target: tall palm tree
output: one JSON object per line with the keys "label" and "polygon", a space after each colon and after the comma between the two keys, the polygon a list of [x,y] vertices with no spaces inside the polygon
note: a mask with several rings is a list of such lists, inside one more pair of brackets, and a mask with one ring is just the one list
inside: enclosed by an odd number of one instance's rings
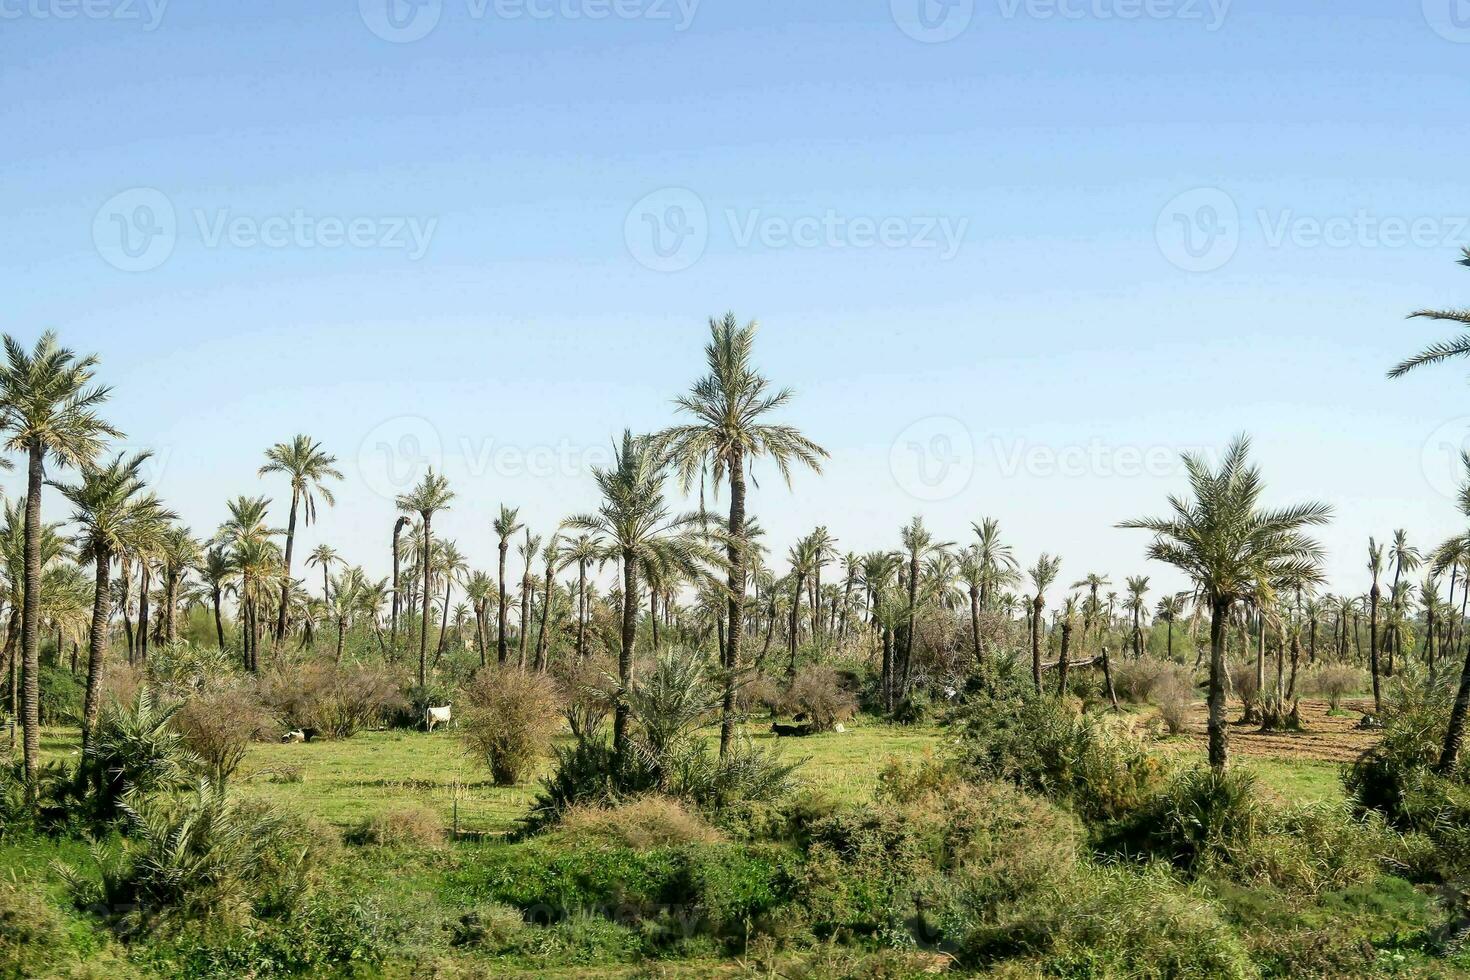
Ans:
{"label": "tall palm tree", "polygon": [[[266,525],[270,499],[263,497],[247,497],[242,495],[227,503],[228,517],[216,533],[214,542],[226,546],[237,575],[243,663],[247,670],[255,670],[258,663],[257,638],[259,633],[257,620],[263,589],[256,576],[274,573],[278,549],[272,539],[281,532]],[[146,599],[146,588],[148,564],[146,555],[139,555],[142,560],[143,586],[140,596],[140,629],[143,625],[143,603]]]}
{"label": "tall palm tree", "polygon": [[1242,435],[1231,443],[1217,471],[1202,456],[1186,453],[1182,458],[1191,483],[1192,499],[1171,497],[1171,516],[1125,521],[1119,527],[1147,530],[1154,535],[1147,556],[1180,569],[1196,582],[1211,610],[1211,659],[1208,699],[1209,765],[1221,771],[1227,763],[1228,741],[1224,712],[1224,645],[1226,625],[1236,603],[1255,597],[1258,582],[1282,580],[1317,568],[1321,557],[1320,545],[1302,532],[1305,527],[1324,524],[1330,519],[1331,509],[1321,502],[1268,510],[1259,506],[1263,485],[1258,468],[1249,464],[1249,439]]}
{"label": "tall palm tree", "polygon": [[111,613],[110,567],[115,556],[125,549],[156,541],[176,516],[163,507],[154,493],[146,489],[139,471],[152,454],[142,451],[129,458],[120,453],[109,465],[84,472],[82,480],[74,484],[51,483],[75,509],[70,521],[80,527],[75,543],[78,560],[94,562],[95,570],[87,678],[82,721],[82,752],[87,752],[99,712],[101,673],[106,654],[108,626]]}
{"label": "tall palm tree", "polygon": [[531,601],[535,586],[532,574],[532,562],[540,545],[540,535],[533,536],[528,527],[525,531],[524,541],[517,549],[524,566],[521,585],[521,608],[519,620],[518,655],[518,666],[522,669],[526,667],[531,614]]}
{"label": "tall palm tree", "polygon": [[1175,622],[1184,610],[1185,595],[1181,594],[1169,594],[1162,597],[1158,602],[1155,609],[1156,620],[1161,620],[1167,623],[1166,655],[1168,659],[1172,659],[1172,641]]}
{"label": "tall palm tree", "polygon": [[407,494],[398,496],[395,503],[401,512],[418,514],[422,524],[422,543],[421,550],[422,584],[418,684],[422,689],[427,683],[427,642],[430,600],[431,542],[431,525],[434,514],[447,509],[455,496],[444,476],[435,473],[431,467],[419,483]]}
{"label": "tall palm tree", "polygon": [[903,644],[898,671],[898,701],[907,696],[912,672],[913,649],[915,640],[919,599],[918,594],[922,561],[931,555],[951,547],[951,543],[936,541],[924,525],[921,517],[916,515],[901,531],[901,541],[908,560],[908,570],[906,578],[907,596],[907,614],[902,636]]}
{"label": "tall palm tree", "polygon": [[541,614],[535,656],[535,669],[539,672],[546,670],[548,651],[548,631],[549,617],[555,591],[554,576],[563,567],[560,563],[562,559],[559,536],[554,532],[543,547],[541,556],[545,567],[545,579],[543,584]]}
{"label": "tall palm tree", "polygon": [[825,526],[818,526],[810,536],[812,591],[814,600],[812,605],[814,613],[812,626],[813,640],[820,650],[822,640],[821,633],[822,618],[820,614],[822,601],[821,574],[823,567],[836,557],[836,540]]}
{"label": "tall palm tree", "polygon": [[502,504],[492,524],[498,538],[498,584],[499,590],[497,620],[497,653],[498,663],[503,666],[508,659],[508,649],[506,633],[507,602],[508,594],[506,587],[506,564],[510,538],[525,526],[517,521],[518,508],[509,508]]}
{"label": "tall palm tree", "polygon": [[209,548],[196,569],[208,592],[211,601],[216,628],[218,649],[223,650],[225,646],[225,640],[222,611],[223,595],[233,582],[236,572],[223,546],[216,545]]}
{"label": "tall palm tree", "polygon": [[576,655],[579,663],[584,659],[586,651],[585,646],[585,633],[587,622],[587,571],[590,564],[599,559],[599,551],[595,539],[590,535],[585,533],[573,538],[562,539],[561,566],[566,567],[575,564],[578,569]]}
{"label": "tall palm tree", "polygon": [[1033,596],[1030,603],[1031,609],[1031,627],[1032,669],[1034,686],[1037,693],[1042,691],[1041,672],[1041,638],[1044,627],[1043,612],[1045,608],[1045,593],[1055,580],[1060,570],[1061,558],[1044,553],[1039,556],[1037,563],[1027,572],[1033,588]]}
{"label": "tall palm tree", "polygon": [[392,591],[390,636],[393,656],[397,657],[398,623],[402,603],[400,573],[400,556],[399,538],[404,528],[411,523],[407,515],[399,515],[395,521],[392,536]]}
{"label": "tall palm tree", "polygon": [[471,573],[465,581],[465,592],[476,620],[476,638],[481,668],[487,666],[487,643],[484,623],[484,619],[487,608],[496,591],[494,582],[489,575],[477,570]]}
{"label": "tall palm tree", "polygon": [[176,618],[180,585],[186,575],[200,560],[202,553],[199,543],[192,535],[187,527],[172,525],[165,530],[159,543],[159,551],[164,579],[164,624],[166,644],[172,646],[177,640]]}
{"label": "tall palm tree", "polygon": [[727,627],[722,659],[724,687],[721,714],[720,756],[725,757],[734,734],[737,673],[739,669],[747,570],[746,499],[747,466],[762,456],[771,458],[789,487],[793,461],[819,472],[827,452],[792,426],[767,422],[768,417],[792,399],[791,389],[773,389],[751,361],[757,324],[753,321],[741,328],[732,311],[719,320],[709,319],[710,340],[704,349],[709,373],[694,383],[690,391],[674,400],[679,411],[694,417],[691,422],[666,429],[655,436],[660,452],[667,452],[685,491],[708,476],[717,490],[721,482],[728,482],[730,498],[726,548]]}
{"label": "tall palm tree", "polygon": [[796,671],[797,650],[800,627],[800,616],[802,588],[807,576],[811,574],[816,560],[814,536],[808,535],[798,540],[790,549],[788,555],[792,588],[788,636],[789,661],[788,676],[794,678]]}
{"label": "tall palm tree", "polygon": [[466,559],[458,550],[454,542],[447,541],[442,544],[437,560],[438,572],[443,575],[445,582],[445,591],[441,613],[441,627],[436,652],[436,659],[444,650],[453,584],[467,572],[468,568]]}
{"label": "tall palm tree", "polygon": [[78,357],[73,351],[60,347],[54,332],[46,331],[29,352],[9,334],[4,337],[6,360],[0,368],[0,429],[5,432],[5,449],[27,455],[24,576],[21,634],[21,676],[24,767],[28,800],[35,802],[35,778],[39,754],[39,644],[41,507],[47,457],[58,467],[90,468],[106,437],[121,437],[121,433],[102,419],[97,410],[110,394],[110,388],[94,384],[95,356]]}
{"label": "tall palm tree", "polygon": [[258,477],[281,472],[289,475],[291,487],[291,502],[287,527],[282,575],[281,598],[275,633],[277,644],[285,637],[288,605],[287,601],[299,504],[305,504],[304,524],[309,527],[316,519],[316,494],[329,506],[335,505],[335,497],[325,481],[332,479],[340,480],[344,477],[335,467],[337,458],[322,451],[320,444],[305,434],[298,434],[288,443],[279,443],[266,450],[267,462],[259,468]]}
{"label": "tall palm tree", "polygon": [[603,499],[598,512],[568,517],[565,526],[592,534],[600,544],[602,557],[619,559],[622,567],[621,628],[619,655],[619,682],[614,711],[614,748],[622,756],[628,749],[628,695],[632,682],[632,661],[637,625],[640,569],[645,563],[678,570],[691,580],[700,576],[702,565],[717,560],[698,530],[699,514],[671,516],[663,496],[667,473],[663,455],[656,451],[648,438],[636,438],[625,429],[620,446],[615,446],[611,468],[594,468],[593,475]]}
{"label": "tall palm tree", "polygon": [[[978,538],[972,546],[978,573],[978,604],[980,610],[988,610],[1000,589],[1019,583],[1018,565],[1011,545],[1002,542],[998,519],[988,517],[970,525]],[[975,636],[975,655],[978,661],[983,654],[979,637]]]}
{"label": "tall palm tree", "polygon": [[1368,547],[1368,569],[1372,577],[1372,582],[1369,594],[1370,618],[1370,662],[1374,700],[1374,715],[1381,714],[1378,616],[1381,593],[1379,579],[1382,569],[1385,548],[1370,537]]}
{"label": "tall palm tree", "polygon": [[1146,609],[1146,595],[1149,590],[1149,576],[1130,576],[1125,579],[1127,591],[1125,607],[1132,615],[1132,630],[1131,641],[1135,660],[1143,655],[1143,647],[1142,617]]}
{"label": "tall palm tree", "polygon": [[307,557],[306,562],[307,567],[319,567],[322,573],[323,591],[323,603],[330,603],[330,584],[329,575],[331,567],[343,563],[337,551],[330,545],[323,543],[317,545]]}
{"label": "tall palm tree", "polygon": [[1391,619],[1385,638],[1388,657],[1386,676],[1394,676],[1394,656],[1398,651],[1401,634],[1401,626],[1404,609],[1400,592],[1400,584],[1403,573],[1416,571],[1424,559],[1418,548],[1408,545],[1406,529],[1397,529],[1394,534],[1389,556],[1394,564],[1394,574],[1390,590],[1391,601],[1390,605]]}
{"label": "tall palm tree", "polygon": [[[1454,769],[1462,746],[1467,714],[1470,710],[1470,644],[1466,644],[1465,658],[1437,766],[1439,772],[1448,773]],[[1457,505],[1462,517],[1470,518],[1470,453],[1462,452],[1461,461],[1466,477],[1459,490],[1457,497]],[[1463,543],[1457,543],[1457,539],[1452,539],[1436,551],[1432,570],[1441,570],[1445,563],[1455,563],[1464,548]],[[1470,535],[1461,535],[1460,538],[1470,540]]]}

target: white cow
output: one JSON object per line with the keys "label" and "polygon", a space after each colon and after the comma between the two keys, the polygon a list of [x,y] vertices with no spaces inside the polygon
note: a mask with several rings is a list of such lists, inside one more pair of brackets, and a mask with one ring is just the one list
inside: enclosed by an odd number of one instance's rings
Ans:
{"label": "white cow", "polygon": [[424,719],[427,732],[432,733],[434,727],[439,724],[448,724],[452,721],[451,705],[447,704],[440,707],[429,706],[426,710]]}

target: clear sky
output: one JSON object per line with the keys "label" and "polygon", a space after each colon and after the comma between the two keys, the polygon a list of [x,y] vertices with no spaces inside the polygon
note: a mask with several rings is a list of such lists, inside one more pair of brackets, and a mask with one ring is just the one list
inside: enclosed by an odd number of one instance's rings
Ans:
{"label": "clear sky", "polygon": [[589,471],[624,425],[643,432],[671,421],[670,399],[699,375],[706,317],[729,310],[762,323],[758,358],[769,377],[799,393],[787,417],[833,452],[826,474],[785,487],[766,467],[752,505],[777,549],[821,522],[851,551],[896,545],[899,525],[918,512],[946,539],[965,541],[971,520],[996,515],[1028,565],[1042,549],[1063,555],[1063,584],[1094,570],[1179,581],[1143,560],[1144,535],[1112,528],[1120,518],[1159,513],[1183,481],[1173,455],[1250,432],[1274,502],[1326,499],[1338,514],[1324,534],[1335,589],[1364,590],[1365,539],[1403,525],[1424,546],[1459,528],[1447,451],[1470,431],[1464,366],[1386,382],[1385,368],[1449,329],[1403,318],[1416,307],[1464,305],[1470,272],[1453,264],[1470,231],[1464,107],[1470,80],[1470,19],[1457,0],[948,0],[360,0],[255,0],[247,5],[149,0],[0,0],[0,327],[29,341],[50,326],[71,346],[101,354],[113,420],[158,455],[157,486],[198,533],[212,532],[230,495],[284,490],[254,476],[265,446],[305,430],[341,457],[348,479],[303,546],[322,540],[385,575],[394,491],[425,459],[441,462],[460,498],[435,524],[484,568],[494,564],[489,519],[499,501],[517,504],[538,532],[597,502]]}

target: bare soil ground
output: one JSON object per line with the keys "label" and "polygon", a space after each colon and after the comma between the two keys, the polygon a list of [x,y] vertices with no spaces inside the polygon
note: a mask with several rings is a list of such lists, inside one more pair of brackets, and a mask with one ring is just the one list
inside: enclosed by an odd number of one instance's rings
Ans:
{"label": "bare soil ground", "polygon": [[[1361,730],[1356,727],[1361,717],[1372,710],[1372,698],[1362,699],[1343,699],[1338,715],[1331,715],[1326,700],[1304,699],[1300,702],[1301,732],[1262,732],[1257,724],[1242,725],[1238,723],[1243,711],[1239,702],[1228,702],[1227,713],[1231,754],[1266,758],[1321,761],[1342,763],[1351,762],[1378,740],[1379,732],[1372,730]],[[1203,747],[1206,741],[1207,712],[1201,702],[1193,706],[1189,720],[1189,737]]]}

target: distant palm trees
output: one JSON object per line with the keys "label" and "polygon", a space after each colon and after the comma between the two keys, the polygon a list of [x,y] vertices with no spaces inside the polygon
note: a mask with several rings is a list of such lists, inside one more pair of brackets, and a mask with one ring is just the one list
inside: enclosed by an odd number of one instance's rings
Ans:
{"label": "distant palm trees", "polygon": [[430,579],[432,546],[431,525],[434,514],[447,509],[455,495],[449,488],[447,479],[430,468],[421,481],[408,493],[397,497],[396,504],[400,511],[418,514],[422,524],[422,539],[421,552],[422,582],[418,682],[420,689],[427,685],[427,645],[430,604]]}
{"label": "distant palm trees", "polygon": [[279,645],[286,633],[291,570],[299,504],[305,504],[304,523],[309,527],[316,518],[316,494],[329,506],[335,505],[335,499],[326,481],[330,479],[341,480],[343,475],[335,468],[336,457],[323,452],[319,443],[304,434],[298,434],[289,443],[279,443],[266,450],[267,461],[258,471],[259,477],[281,472],[289,476],[291,489],[291,498],[282,568],[281,597],[274,637]]}
{"label": "distant palm trees", "polygon": [[1195,581],[1211,610],[1211,656],[1208,699],[1209,764],[1217,770],[1226,767],[1228,740],[1224,714],[1224,644],[1226,625],[1235,603],[1256,598],[1258,583],[1279,581],[1317,569],[1321,559],[1320,545],[1302,532],[1307,527],[1328,522],[1332,510],[1325,504],[1309,503],[1281,509],[1264,510],[1259,503],[1263,485],[1258,469],[1249,463],[1249,440],[1243,435],[1231,443],[1218,469],[1212,470],[1204,457],[1185,453],[1183,459],[1191,484],[1191,498],[1171,498],[1171,516],[1124,521],[1119,527],[1147,530],[1155,536],[1148,549],[1149,557],[1178,568]]}
{"label": "distant palm trees", "polygon": [[60,467],[89,468],[102,449],[104,437],[121,437],[121,433],[101,418],[96,409],[109,398],[110,388],[94,383],[95,356],[80,357],[59,345],[55,333],[46,331],[29,352],[9,334],[4,337],[6,360],[0,368],[0,428],[5,434],[5,448],[26,454],[27,464],[25,511],[24,583],[21,632],[21,675],[23,727],[23,761],[29,799],[34,801],[39,748],[39,651],[41,500],[47,457]]}
{"label": "distant palm trees", "polygon": [[736,687],[743,627],[747,567],[746,510],[746,478],[748,465],[764,455],[772,460],[789,486],[792,463],[799,463],[819,473],[827,452],[792,426],[772,423],[766,419],[794,397],[790,389],[773,389],[751,362],[757,325],[754,321],[741,327],[732,311],[719,320],[710,318],[710,340],[705,349],[709,373],[694,384],[689,393],[674,399],[679,412],[693,416],[692,422],[667,428],[657,435],[657,451],[671,459],[685,491],[707,475],[716,486],[727,481],[730,494],[729,516],[726,525],[726,634],[722,658],[723,688],[720,756],[725,757],[734,732]]}
{"label": "distant palm trees", "polygon": [[1045,593],[1055,581],[1060,569],[1061,558],[1042,553],[1033,567],[1027,573],[1033,589],[1033,596],[1030,602],[1030,633],[1033,681],[1036,692],[1040,693],[1042,689],[1042,658],[1041,643],[1044,626]]}

